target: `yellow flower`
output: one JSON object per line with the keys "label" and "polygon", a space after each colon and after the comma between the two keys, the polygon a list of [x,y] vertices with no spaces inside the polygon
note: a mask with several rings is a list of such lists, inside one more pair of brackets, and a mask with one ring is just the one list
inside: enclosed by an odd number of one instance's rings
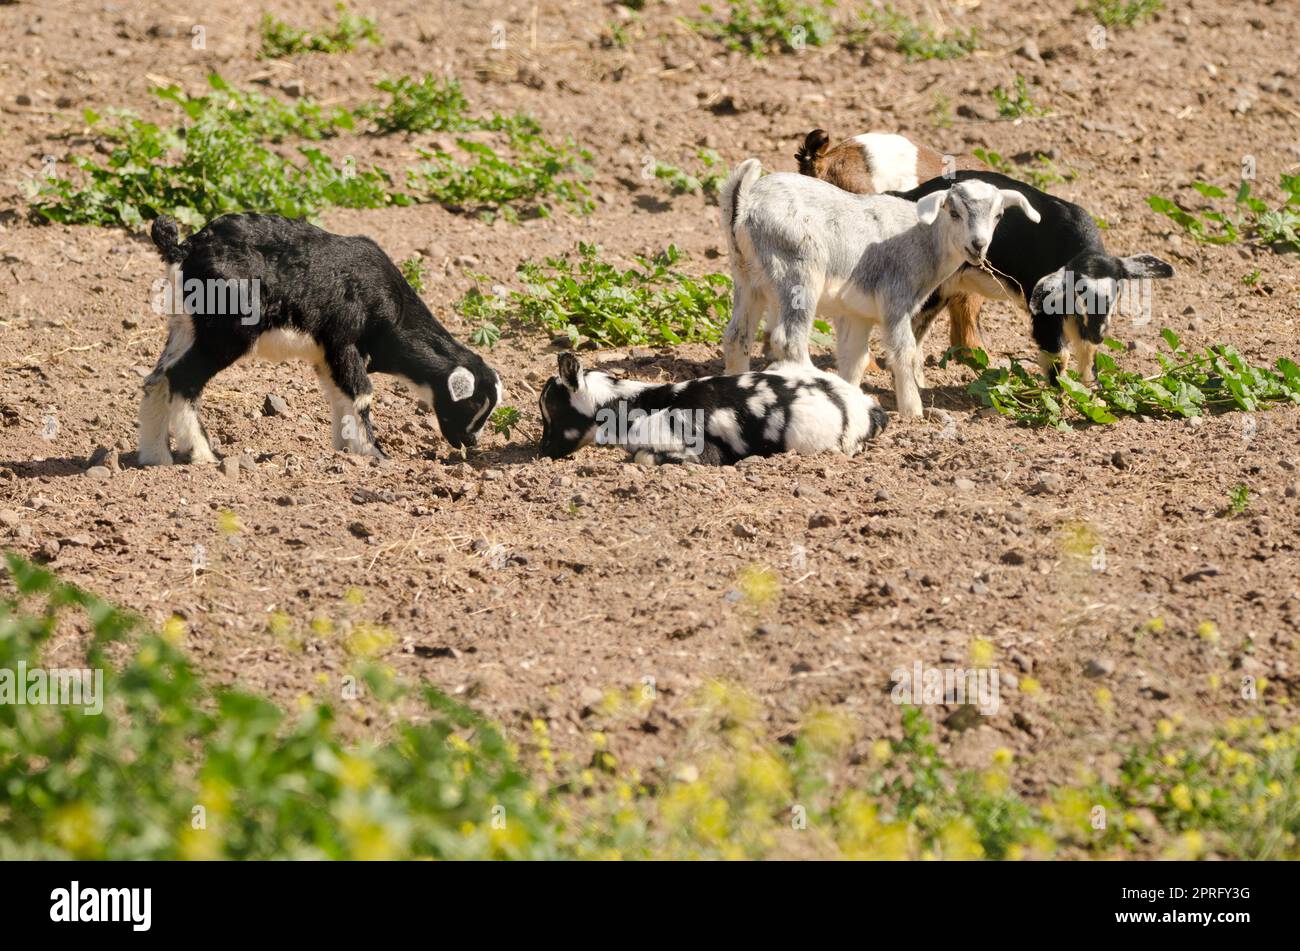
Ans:
{"label": "yellow flower", "polygon": [[964,860],[983,859],[984,849],[979,841],[978,834],[971,819],[964,816],[948,822],[940,832],[939,838],[943,857],[950,860]]}
{"label": "yellow flower", "polygon": [[1156,634],[1163,633],[1166,627],[1165,618],[1157,616],[1150,619],[1144,624],[1144,630],[1148,633]]}
{"label": "yellow flower", "polygon": [[238,518],[234,512],[229,510],[223,510],[217,515],[216,526],[219,532],[224,535],[232,535],[236,534],[242,530],[242,526]]}
{"label": "yellow flower", "polygon": [[278,610],[271,613],[268,618],[268,630],[274,637],[281,638],[288,636],[292,630],[292,618],[286,613]]}
{"label": "yellow flower", "polygon": [[375,768],[373,762],[361,756],[345,753],[340,757],[338,775],[340,784],[346,789],[360,790],[369,787],[375,778]]}
{"label": "yellow flower", "polygon": [[91,806],[83,802],[75,802],[58,808],[53,814],[50,824],[55,841],[62,847],[79,859],[92,858],[100,849],[99,845],[101,831],[99,819]]}
{"label": "yellow flower", "polygon": [[1040,683],[1036,678],[1026,676],[1021,678],[1019,682],[1019,691],[1024,694],[1030,696],[1034,696],[1040,694],[1042,690]]}
{"label": "yellow flower", "polygon": [[1000,747],[993,752],[992,757],[993,763],[997,766],[1004,768],[1010,766],[1014,759],[1014,753],[1009,749],[1004,747]]}
{"label": "yellow flower", "polygon": [[1098,687],[1094,695],[1097,703],[1104,713],[1110,714],[1113,709],[1113,694],[1107,687]]}
{"label": "yellow flower", "polygon": [[1217,643],[1220,638],[1220,634],[1218,626],[1212,621],[1207,620],[1202,622],[1197,626],[1196,631],[1197,635],[1202,639],[1212,643]]}
{"label": "yellow flower", "polygon": [[885,763],[892,757],[892,745],[888,739],[879,739],[872,744],[871,753],[874,760],[879,763]]}
{"label": "yellow flower", "polygon": [[737,576],[737,589],[749,606],[757,610],[762,610],[775,603],[780,593],[780,581],[776,574],[768,567],[756,563],[745,567]]}
{"label": "yellow flower", "polygon": [[1168,740],[1174,735],[1174,725],[1170,720],[1161,718],[1156,724],[1157,734],[1161,740]]}
{"label": "yellow flower", "polygon": [[173,614],[163,624],[161,630],[161,637],[173,646],[180,646],[187,633],[187,623],[177,615]]}
{"label": "yellow flower", "polygon": [[1180,783],[1170,790],[1169,797],[1172,803],[1181,811],[1188,812],[1192,810],[1193,804],[1189,788],[1186,784]]}
{"label": "yellow flower", "polygon": [[348,636],[345,648],[350,655],[367,659],[372,659],[391,649],[397,641],[392,631],[387,628],[366,622],[362,622],[355,625]]}
{"label": "yellow flower", "polygon": [[970,655],[973,666],[978,667],[992,667],[995,661],[996,653],[995,645],[989,640],[977,637],[972,640],[970,646]]}
{"label": "yellow flower", "polygon": [[350,587],[344,592],[343,599],[347,604],[356,607],[360,606],[365,602],[364,593],[359,589],[355,587]]}
{"label": "yellow flower", "polygon": [[222,853],[220,837],[212,829],[195,829],[187,822],[179,832],[177,845],[178,853],[181,859],[188,861],[212,861],[220,858]]}

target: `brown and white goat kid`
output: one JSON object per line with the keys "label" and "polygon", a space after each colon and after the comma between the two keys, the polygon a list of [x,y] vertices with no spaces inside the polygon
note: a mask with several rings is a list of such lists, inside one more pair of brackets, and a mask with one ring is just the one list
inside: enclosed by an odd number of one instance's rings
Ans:
{"label": "brown and white goat kid", "polygon": [[[948,176],[959,170],[984,170],[988,167],[977,158],[967,155],[946,155],[898,134],[873,132],[852,137],[832,146],[829,134],[820,128],[810,131],[795,155],[800,173],[829,182],[844,190],[859,194],[908,191],[933,178]],[[950,346],[982,350],[979,320],[982,298],[974,294],[956,294],[948,300]],[[873,360],[868,369],[878,369]]]}

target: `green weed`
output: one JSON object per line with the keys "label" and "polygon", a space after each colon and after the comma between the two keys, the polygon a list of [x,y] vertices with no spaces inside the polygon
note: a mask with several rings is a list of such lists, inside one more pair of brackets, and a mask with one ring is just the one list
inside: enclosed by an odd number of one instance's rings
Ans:
{"label": "green weed", "polygon": [[260,55],[265,58],[276,58],[303,52],[337,53],[352,51],[362,40],[377,46],[382,44],[376,22],[372,19],[351,13],[343,2],[336,6],[336,23],[326,31],[315,33],[295,28],[269,14],[264,14],[259,26],[262,39]]}
{"label": "green weed", "polygon": [[469,320],[498,324],[509,318],[567,336],[574,345],[588,340],[603,348],[644,344],[676,344],[690,341],[717,342],[730,315],[730,278],[719,273],[693,278],[674,269],[682,257],[675,245],[651,259],[637,259],[637,266],[622,270],[600,259],[598,246],[579,242],[577,254],[524,263],[518,270],[524,291],[511,291],[504,297],[489,297],[474,288],[457,306]]}
{"label": "green weed", "polygon": [[899,11],[890,3],[865,10],[862,15],[868,29],[883,33],[892,40],[897,50],[905,55],[909,61],[922,60],[951,60],[961,58],[980,48],[977,31],[974,27],[964,31],[958,29],[940,33],[929,23],[924,24],[912,19]]}
{"label": "green weed", "polygon": [[1300,403],[1300,365],[1281,357],[1272,370],[1251,365],[1235,348],[1223,344],[1197,354],[1187,351],[1175,333],[1167,329],[1160,332],[1170,352],[1157,354],[1162,371],[1148,376],[1122,369],[1108,351],[1123,351],[1125,346],[1110,339],[1096,357],[1096,387],[1089,389],[1070,372],[1062,372],[1055,387],[1025,369],[1014,357],[1008,368],[992,367],[984,351],[964,352],[950,351],[942,360],[955,359],[977,372],[977,378],[967,388],[984,405],[1023,423],[1069,429],[1073,414],[1093,423],[1114,423],[1120,414],[1187,418],[1232,409],[1253,412],[1272,402]]}
{"label": "green weed", "polygon": [[1087,12],[1091,13],[1098,22],[1107,27],[1133,27],[1138,23],[1153,16],[1164,8],[1163,0],[1090,0],[1086,8]]}
{"label": "green weed", "polygon": [[[697,24],[697,29],[724,40],[727,46],[759,56],[772,51],[795,52],[807,46],[822,46],[834,35],[834,25],[828,12],[835,7],[834,0],[807,2],[803,0],[727,0],[728,17],[726,21],[710,20]],[[699,10],[706,15],[714,13],[712,6],[702,5]]]}

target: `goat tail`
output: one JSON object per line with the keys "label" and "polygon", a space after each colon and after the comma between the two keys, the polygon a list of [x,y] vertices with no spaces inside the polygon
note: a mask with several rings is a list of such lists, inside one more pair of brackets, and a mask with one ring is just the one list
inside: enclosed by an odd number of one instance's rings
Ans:
{"label": "goat tail", "polygon": [[820,163],[830,146],[830,135],[824,130],[819,128],[813,130],[806,135],[802,146],[794,153],[800,174],[819,178]]}
{"label": "goat tail", "polygon": [[728,243],[734,255],[736,249],[736,239],[735,230],[746,202],[748,189],[760,176],[762,172],[761,162],[757,159],[752,158],[746,160],[736,167],[726,181],[721,191],[720,202],[722,224]]}
{"label": "goat tail", "polygon": [[151,230],[151,238],[158,249],[163,260],[169,264],[178,264],[184,261],[188,253],[186,242],[180,241],[179,230],[176,220],[168,216],[161,216],[154,221]]}

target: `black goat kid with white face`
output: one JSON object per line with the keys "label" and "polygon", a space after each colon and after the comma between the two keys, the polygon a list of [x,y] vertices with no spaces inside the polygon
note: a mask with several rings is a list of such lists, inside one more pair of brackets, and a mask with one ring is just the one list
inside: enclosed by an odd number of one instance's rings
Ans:
{"label": "black goat kid with white face", "polygon": [[170,430],[177,452],[192,462],[212,462],[215,458],[197,414],[198,397],[212,377],[245,356],[276,361],[299,359],[312,363],[332,410],[334,448],[382,457],[371,424],[372,372],[395,374],[436,414],[443,436],[456,448],[470,447],[501,397],[499,376],[476,354],[452,338],[381,249],[370,238],[337,236],[299,220],[253,214],[220,216],[182,243],[174,220],[164,217],[155,221],[151,235],[169,269],[168,340],[154,371],[146,378],[140,413],[140,464],[171,464]]}
{"label": "black goat kid with white face", "polygon": [[584,371],[575,355],[560,354],[557,375],[544,384],[539,400],[543,427],[540,453],[553,458],[565,457],[592,443],[621,446],[631,452],[637,462],[729,465],[750,455],[766,456],[789,451],[808,453],[833,450],[853,455],[886,426],[887,415],[876,401],[846,381],[801,363],[777,363],[760,372],[702,378],[674,384],[658,384],[618,379],[602,371]]}

